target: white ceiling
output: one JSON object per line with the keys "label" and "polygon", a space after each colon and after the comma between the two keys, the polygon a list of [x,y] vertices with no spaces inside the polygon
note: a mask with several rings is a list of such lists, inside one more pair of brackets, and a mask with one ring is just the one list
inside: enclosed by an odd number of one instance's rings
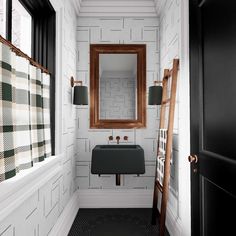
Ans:
{"label": "white ceiling", "polygon": [[76,9],[78,16],[83,17],[100,17],[105,16],[126,17],[156,17],[157,15],[157,3],[161,0],[72,0]]}

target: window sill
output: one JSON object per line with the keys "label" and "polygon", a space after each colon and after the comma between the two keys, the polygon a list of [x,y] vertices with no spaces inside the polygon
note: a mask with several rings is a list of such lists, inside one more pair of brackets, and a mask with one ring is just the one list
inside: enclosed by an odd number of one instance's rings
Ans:
{"label": "window sill", "polygon": [[62,158],[62,154],[57,156],[53,156],[49,158],[45,159],[45,161],[39,163],[35,163],[33,167],[29,169],[20,171],[16,176],[1,183],[0,184],[0,222],[6,217],[36,191],[42,186],[51,178],[62,170],[61,162]]}

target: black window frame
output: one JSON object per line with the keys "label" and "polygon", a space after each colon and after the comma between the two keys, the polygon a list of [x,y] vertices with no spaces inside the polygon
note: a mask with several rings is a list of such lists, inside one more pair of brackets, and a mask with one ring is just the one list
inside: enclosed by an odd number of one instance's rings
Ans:
{"label": "black window frame", "polygon": [[6,29],[5,36],[6,34],[6,39],[11,42],[12,40],[12,0],[7,0],[6,3]]}
{"label": "black window frame", "polygon": [[[56,37],[56,13],[49,0],[19,0],[23,7],[28,11],[32,18],[31,51],[31,58],[38,63],[48,70],[50,74],[50,113],[51,133],[51,137],[52,155],[55,155],[55,65],[56,57],[55,59],[56,51],[55,53]],[[12,0],[6,0],[6,39],[12,43]]]}

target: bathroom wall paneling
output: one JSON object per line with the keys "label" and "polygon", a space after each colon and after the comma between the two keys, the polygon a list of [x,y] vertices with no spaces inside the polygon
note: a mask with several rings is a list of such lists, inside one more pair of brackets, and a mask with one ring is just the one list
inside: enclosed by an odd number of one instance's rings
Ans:
{"label": "bathroom wall paneling", "polygon": [[[146,106],[147,119],[146,128],[134,129],[89,129],[89,106],[77,106],[77,120],[78,124],[77,135],[77,186],[80,190],[87,189],[152,189],[154,181],[154,172],[149,171],[149,168],[154,168],[155,164],[157,127],[159,122],[159,112],[157,106]],[[146,91],[148,91],[148,87],[153,85],[154,80],[159,80],[159,19],[155,17],[151,18],[145,17],[144,18],[138,17],[133,18],[123,17],[79,17],[77,23],[77,78],[83,81],[83,84],[89,87],[90,81],[90,61],[89,63],[90,54],[89,49],[91,44],[146,44],[146,66],[147,70],[146,75]],[[139,144],[144,148],[145,154],[145,164],[147,170],[145,174],[138,177],[134,175],[124,175],[121,179],[121,186],[116,187],[114,176],[110,175],[98,177],[90,173],[92,148],[99,144],[116,143],[115,136],[121,136],[120,143]],[[113,141],[108,141],[108,136],[114,136]],[[128,140],[124,141],[124,136],[128,136]]]}
{"label": "bathroom wall paneling", "polygon": [[[57,13],[56,18],[56,74],[55,78],[56,86],[56,120],[55,124],[56,128],[56,158],[48,159],[40,164],[44,165],[40,171],[31,169],[21,175],[23,175],[2,183],[0,187],[1,196],[0,211],[0,235],[4,236],[23,235],[41,236],[50,235],[55,235],[53,228],[65,211],[69,202],[73,199],[76,189],[76,165],[75,154],[76,132],[77,122],[75,108],[72,104],[72,91],[70,85],[70,77],[76,74],[76,14],[73,4],[69,1],[51,0],[52,5]],[[8,194],[4,194],[7,189],[11,190]],[[78,204],[73,207],[78,209]],[[73,223],[69,221],[68,225]]]}

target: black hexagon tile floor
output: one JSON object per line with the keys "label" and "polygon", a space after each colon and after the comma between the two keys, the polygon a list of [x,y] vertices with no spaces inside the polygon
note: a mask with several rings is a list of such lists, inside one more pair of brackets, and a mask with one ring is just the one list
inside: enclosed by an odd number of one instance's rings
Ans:
{"label": "black hexagon tile floor", "polygon": [[[79,210],[69,233],[68,236],[159,236],[159,225],[151,225],[151,209],[145,209],[133,208],[131,209],[81,209]],[[166,229],[166,236],[170,236],[169,235]]]}

